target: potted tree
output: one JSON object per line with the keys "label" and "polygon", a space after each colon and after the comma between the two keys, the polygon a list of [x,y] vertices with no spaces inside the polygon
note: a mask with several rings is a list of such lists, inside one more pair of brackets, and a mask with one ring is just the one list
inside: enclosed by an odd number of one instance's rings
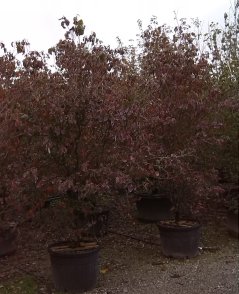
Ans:
{"label": "potted tree", "polygon": [[175,178],[170,186],[171,192],[171,200],[173,204],[174,219],[161,221],[157,224],[160,233],[160,237],[162,249],[163,254],[168,257],[181,258],[189,258],[193,257],[197,255],[199,251],[200,240],[201,234],[201,225],[193,213],[195,209],[195,200],[198,201],[199,195],[195,195],[196,185],[193,185],[193,179],[187,179],[190,181],[180,180]]}
{"label": "potted tree", "polygon": [[[7,90],[9,97],[4,105],[7,115],[1,114],[1,119],[4,123],[1,133],[4,139],[0,146],[12,149],[8,153],[12,156],[9,160],[10,164],[6,167],[13,190],[23,192],[25,197],[29,197],[29,203],[35,202],[38,208],[37,202],[44,205],[45,201],[50,194],[66,195],[69,190],[77,195],[72,211],[79,209],[95,221],[95,215],[91,210],[93,201],[89,200],[93,194],[99,199],[110,192],[113,159],[109,161],[109,154],[113,154],[114,132],[113,128],[115,109],[117,105],[113,107],[118,89],[118,82],[122,70],[120,53],[105,46],[97,39],[95,33],[83,37],[84,27],[82,20],[74,18],[72,27],[67,19],[63,17],[61,24],[66,31],[64,40],[60,40],[56,46],[49,49],[49,53],[55,58],[55,70],[51,72],[46,61],[49,56],[35,51],[26,53],[24,43],[17,43],[17,51],[24,55],[18,63],[18,76]],[[81,239],[81,234],[75,244],[69,242],[62,244],[54,244],[49,247],[56,287],[61,290],[84,291],[93,287],[96,279],[99,247],[96,242]],[[62,265],[58,268],[55,263],[60,264],[65,261],[70,273],[78,264],[75,274],[62,274]],[[103,218],[108,217],[107,212],[103,211],[99,214],[101,219],[103,213]],[[85,271],[93,278],[78,274]],[[88,199],[85,203],[86,208],[82,207],[83,199]],[[84,268],[84,263],[89,265]]]}
{"label": "potted tree", "polygon": [[[198,245],[200,234],[200,224],[194,220],[192,214],[196,206],[208,198],[206,191],[210,189],[214,179],[213,162],[213,151],[209,148],[218,144],[214,131],[219,124],[213,113],[217,112],[218,106],[218,91],[214,84],[206,54],[201,54],[198,46],[197,37],[185,20],[181,20],[180,24],[173,29],[166,26],[158,26],[157,20],[153,19],[151,24],[145,31],[141,30],[139,43],[140,49],[139,55],[135,57],[139,70],[135,70],[135,85],[137,96],[134,100],[134,114],[138,117],[137,124],[132,122],[132,129],[133,144],[128,146],[131,152],[124,168],[132,178],[133,186],[136,191],[138,187],[147,185],[152,179],[167,191],[175,213],[174,220],[159,221],[159,227],[164,255],[182,258],[195,256],[198,252]],[[144,179],[144,183],[139,183],[139,179]],[[153,211],[152,206],[149,211]]]}
{"label": "potted tree", "polygon": [[[59,175],[58,187],[62,194],[68,194],[68,203],[72,210],[73,216],[80,224],[80,235],[79,240],[56,243],[49,246],[49,251],[55,285],[58,290],[76,291],[80,292],[90,290],[95,286],[98,274],[98,260],[99,244],[94,241],[97,236],[106,233],[109,210],[99,205],[110,191],[109,175],[111,171],[111,167],[107,157],[111,146],[110,136],[112,132],[112,127],[110,121],[111,110],[108,101],[109,94],[114,95],[114,88],[115,82],[118,78],[118,60],[117,53],[102,45],[93,33],[88,37],[80,38],[84,32],[83,22],[74,18],[72,28],[69,27],[69,21],[63,17],[61,25],[67,29],[64,41],[60,41],[51,51],[55,56],[57,65],[66,81],[64,88],[63,98],[65,102],[65,110],[61,117],[61,131],[58,138],[49,134],[52,145],[51,158],[63,173]],[[83,234],[93,235],[93,241],[83,238]],[[57,128],[58,120],[56,115],[55,125]],[[59,162],[65,165],[60,167]],[[57,160],[62,157],[62,161]]]}

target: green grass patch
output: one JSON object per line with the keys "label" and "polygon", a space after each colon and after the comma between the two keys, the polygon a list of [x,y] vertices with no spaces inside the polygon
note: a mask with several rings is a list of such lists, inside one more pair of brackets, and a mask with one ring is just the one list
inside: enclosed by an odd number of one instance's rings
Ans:
{"label": "green grass patch", "polygon": [[18,278],[11,281],[3,282],[5,283],[0,283],[0,294],[35,294],[39,293],[38,291],[38,287],[37,283],[33,278],[28,276],[23,276],[25,277]]}

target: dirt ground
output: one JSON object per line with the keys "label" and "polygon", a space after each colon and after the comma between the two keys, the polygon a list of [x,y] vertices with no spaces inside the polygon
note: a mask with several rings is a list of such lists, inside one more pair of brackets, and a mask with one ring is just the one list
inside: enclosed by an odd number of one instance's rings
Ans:
{"label": "dirt ground", "polygon": [[[230,236],[224,226],[224,220],[223,216],[205,222],[202,232],[202,241],[200,255],[195,258],[183,260],[177,260],[164,257],[161,252],[160,241],[158,229],[154,224],[145,224],[140,222],[132,215],[119,215],[111,221],[108,235],[99,240],[101,248],[100,253],[100,273],[96,288],[86,293],[93,294],[101,293],[114,294],[120,293],[141,294],[195,294],[208,294],[212,293],[219,294],[234,294],[239,293],[239,244],[238,240]],[[56,293],[52,280],[49,258],[46,247],[54,240],[54,236],[45,232],[30,222],[19,228],[19,239],[18,250],[14,255],[0,259],[0,294],[15,293],[19,294],[46,293]]]}

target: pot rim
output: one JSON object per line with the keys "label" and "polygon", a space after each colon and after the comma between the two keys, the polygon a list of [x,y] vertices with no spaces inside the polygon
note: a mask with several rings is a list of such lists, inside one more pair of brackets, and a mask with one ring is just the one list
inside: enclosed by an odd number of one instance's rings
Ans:
{"label": "pot rim", "polygon": [[[187,226],[183,226],[177,225],[176,224],[173,219],[169,220],[171,219],[167,220],[158,221],[157,226],[160,231],[190,231],[195,229],[199,229],[201,227],[201,223],[197,220],[193,219],[183,219],[182,221],[188,222],[192,222],[192,225]],[[166,224],[167,221],[170,221],[175,223],[175,225]]]}
{"label": "pot rim", "polygon": [[[88,216],[100,215],[102,214],[109,215],[110,213],[110,208],[106,206],[98,206],[96,209],[92,210],[85,214]],[[75,211],[79,213],[82,213],[82,210],[80,208],[76,208]]]}
{"label": "pot rim", "polygon": [[134,194],[140,199],[151,199],[149,200],[154,199],[169,199],[170,201],[170,195],[162,193],[161,195],[160,193],[154,194],[140,193],[138,194]]}
{"label": "pot rim", "polygon": [[71,244],[76,244],[82,241],[85,242],[89,241],[90,242],[94,242],[96,241],[92,240],[81,239],[76,241],[74,240],[68,240],[55,242],[51,244],[47,247],[48,251],[48,253],[52,256],[62,256],[68,257],[73,256],[77,256],[89,254],[94,252],[98,252],[100,249],[98,242],[96,242],[96,246],[93,248],[88,248],[76,251],[67,251],[67,249],[63,251],[54,251],[52,250],[55,246]]}

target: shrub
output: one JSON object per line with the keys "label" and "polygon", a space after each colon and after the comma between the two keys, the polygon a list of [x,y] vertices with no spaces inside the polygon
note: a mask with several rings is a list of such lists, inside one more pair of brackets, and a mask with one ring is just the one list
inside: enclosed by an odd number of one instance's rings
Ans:
{"label": "shrub", "polygon": [[169,190],[177,212],[188,206],[192,207],[204,199],[212,187],[212,182],[216,180],[213,166],[214,154],[207,151],[218,143],[214,130],[219,125],[212,113],[218,112],[218,89],[214,86],[210,71],[210,65],[205,54],[199,54],[196,36],[183,19],[181,24],[172,30],[166,26],[158,26],[154,19],[152,23],[145,31],[141,30],[140,49],[137,58],[138,69],[136,69],[137,77],[136,85],[138,96],[134,98],[134,105],[137,121],[131,125],[133,134],[137,134],[133,139],[133,146],[128,154],[126,169],[132,180],[135,190],[142,190],[163,189]]}

